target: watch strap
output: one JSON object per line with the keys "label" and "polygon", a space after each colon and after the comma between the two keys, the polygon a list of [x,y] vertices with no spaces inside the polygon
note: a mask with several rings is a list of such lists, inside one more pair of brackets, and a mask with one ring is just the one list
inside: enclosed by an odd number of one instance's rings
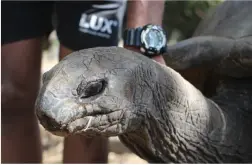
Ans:
{"label": "watch strap", "polygon": [[139,47],[141,46],[141,36],[142,28],[140,27],[132,29],[126,29],[124,32],[124,37],[123,35],[124,41],[124,45],[130,46],[134,46]]}

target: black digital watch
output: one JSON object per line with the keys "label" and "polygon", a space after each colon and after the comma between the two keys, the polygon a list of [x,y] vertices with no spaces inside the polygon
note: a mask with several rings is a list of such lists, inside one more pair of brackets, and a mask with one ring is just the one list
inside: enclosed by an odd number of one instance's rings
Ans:
{"label": "black digital watch", "polygon": [[151,24],[144,25],[146,26],[136,28],[128,29],[127,28],[124,32],[123,40],[124,38],[124,45],[129,46],[140,48],[140,51],[144,54],[149,57],[155,56],[161,54],[165,52],[167,44],[167,40],[165,31],[160,26]]}

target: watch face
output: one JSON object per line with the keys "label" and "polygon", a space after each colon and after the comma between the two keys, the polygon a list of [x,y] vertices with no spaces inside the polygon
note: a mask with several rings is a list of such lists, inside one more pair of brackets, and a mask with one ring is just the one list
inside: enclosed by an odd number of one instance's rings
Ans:
{"label": "watch face", "polygon": [[158,30],[152,29],[151,28],[147,34],[146,33],[145,40],[146,42],[149,47],[159,47],[163,45],[163,37]]}
{"label": "watch face", "polygon": [[150,26],[145,26],[147,27],[143,29],[141,36],[141,41],[144,47],[148,51],[155,53],[159,53],[160,52],[162,48],[166,46],[166,36],[163,31],[161,27],[154,25],[148,25]]}

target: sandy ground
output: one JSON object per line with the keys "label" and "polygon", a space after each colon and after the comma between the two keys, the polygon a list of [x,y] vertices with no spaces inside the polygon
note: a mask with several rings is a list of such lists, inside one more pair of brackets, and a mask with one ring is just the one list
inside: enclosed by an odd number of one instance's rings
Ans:
{"label": "sandy ground", "polygon": [[[40,127],[42,140],[43,148],[43,162],[46,163],[62,163],[63,140],[63,139],[64,138],[55,136],[44,130],[44,128]],[[148,163],[144,160],[143,160],[131,152],[121,143],[117,137],[114,137],[109,139],[109,163],[117,164],[121,163],[126,164],[145,164]],[[50,42],[52,42],[52,46],[46,51],[44,51],[43,55],[42,64],[42,68],[41,72],[43,73],[48,70],[56,64],[57,64],[58,60],[58,48],[59,44],[56,37],[55,33],[52,33],[50,37]],[[121,43],[118,45],[120,46],[123,44]]]}

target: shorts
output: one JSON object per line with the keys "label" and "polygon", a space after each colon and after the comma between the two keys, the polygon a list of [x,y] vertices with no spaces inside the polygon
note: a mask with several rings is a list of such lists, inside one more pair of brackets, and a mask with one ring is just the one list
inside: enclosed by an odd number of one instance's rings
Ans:
{"label": "shorts", "polygon": [[48,36],[55,28],[60,43],[64,46],[72,50],[77,50],[94,47],[103,46],[117,46],[122,30],[122,25],[125,13],[126,5],[126,0],[105,0],[101,1],[81,1],[69,2],[64,1],[38,2],[20,2],[2,1],[2,45],[5,44],[22,40],[40,37],[47,35]]}

